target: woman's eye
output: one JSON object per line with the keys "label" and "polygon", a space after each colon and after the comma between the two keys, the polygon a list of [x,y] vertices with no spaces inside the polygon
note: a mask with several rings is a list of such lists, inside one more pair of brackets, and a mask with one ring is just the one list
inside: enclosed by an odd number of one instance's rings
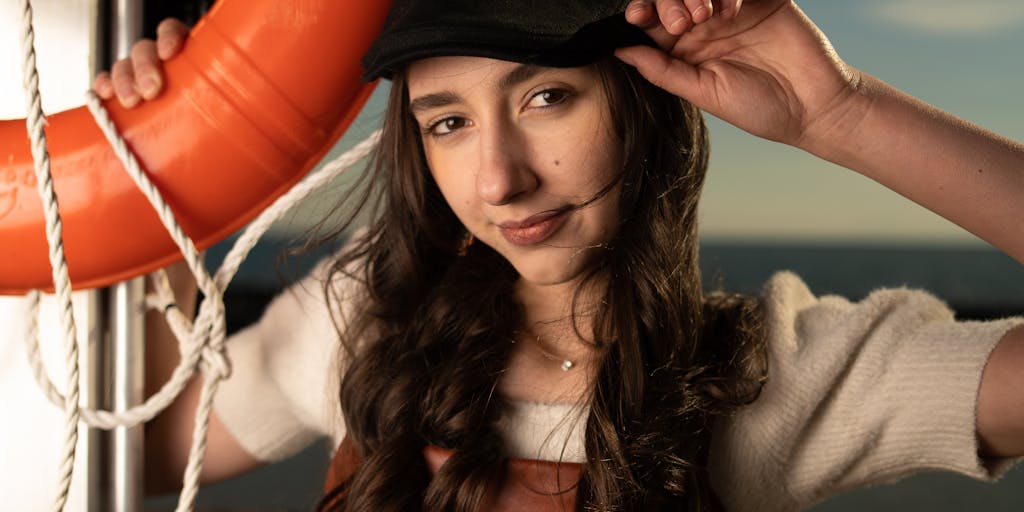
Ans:
{"label": "woman's eye", "polygon": [[569,97],[570,92],[564,89],[546,89],[535,94],[530,100],[527,106],[529,107],[540,108],[552,106],[563,102]]}
{"label": "woman's eye", "polygon": [[465,118],[453,116],[449,117],[445,117],[430,123],[424,131],[427,134],[437,136],[446,135],[466,126],[467,122]]}

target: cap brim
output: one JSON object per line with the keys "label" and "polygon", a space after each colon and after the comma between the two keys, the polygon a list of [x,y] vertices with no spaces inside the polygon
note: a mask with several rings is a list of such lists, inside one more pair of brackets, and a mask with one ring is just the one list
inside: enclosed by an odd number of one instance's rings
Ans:
{"label": "cap brim", "polygon": [[627,22],[620,13],[589,24],[570,34],[534,33],[506,27],[494,27],[443,25],[423,26],[386,31],[373,43],[363,60],[365,80],[371,81],[380,77],[389,78],[410,62],[421,59],[444,56],[475,56],[554,67],[574,67],[588,64],[610,55],[618,47],[654,44],[643,31]]}

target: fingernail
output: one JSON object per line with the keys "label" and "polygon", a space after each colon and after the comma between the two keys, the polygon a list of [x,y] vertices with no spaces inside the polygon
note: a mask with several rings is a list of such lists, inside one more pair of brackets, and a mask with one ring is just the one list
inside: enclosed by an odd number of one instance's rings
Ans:
{"label": "fingernail", "polygon": [[642,22],[650,4],[647,0],[637,0],[630,3],[625,13],[626,18],[632,22]]}
{"label": "fingernail", "polygon": [[122,98],[120,101],[122,105],[126,108],[133,108],[138,104],[140,100],[139,96],[135,94],[131,94]]}
{"label": "fingernail", "polygon": [[673,21],[671,21],[667,28],[671,32],[675,32],[686,24],[690,20],[685,10],[681,8],[677,8],[670,11],[670,15],[677,18]]}
{"label": "fingernail", "polygon": [[701,5],[694,10],[692,14],[695,23],[701,23],[706,20],[710,16],[708,8],[706,5]]}
{"label": "fingernail", "polygon": [[148,99],[152,98],[159,92],[159,82],[152,76],[148,75],[141,77],[139,85],[141,94]]}
{"label": "fingernail", "polygon": [[166,56],[177,44],[177,39],[166,38],[158,40],[158,51],[162,56]]}

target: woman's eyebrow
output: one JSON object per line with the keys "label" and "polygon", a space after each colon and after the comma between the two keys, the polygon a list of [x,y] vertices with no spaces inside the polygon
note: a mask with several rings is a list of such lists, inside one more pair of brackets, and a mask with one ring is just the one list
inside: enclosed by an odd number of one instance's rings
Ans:
{"label": "woman's eyebrow", "polygon": [[525,64],[519,64],[504,75],[498,82],[498,89],[507,89],[526,81],[541,72],[544,68],[535,65]]}
{"label": "woman's eyebrow", "polygon": [[[418,97],[410,101],[410,110],[413,115],[432,109],[446,106],[460,102],[462,97],[451,91],[442,91],[444,92],[433,93]],[[541,67],[527,64],[519,64],[498,79],[497,88],[501,90],[511,88],[530,79],[545,69]]]}
{"label": "woman's eyebrow", "polygon": [[413,115],[432,109],[442,107],[460,102],[461,98],[455,93],[448,91],[433,93],[418,97],[414,99],[410,102],[410,110]]}

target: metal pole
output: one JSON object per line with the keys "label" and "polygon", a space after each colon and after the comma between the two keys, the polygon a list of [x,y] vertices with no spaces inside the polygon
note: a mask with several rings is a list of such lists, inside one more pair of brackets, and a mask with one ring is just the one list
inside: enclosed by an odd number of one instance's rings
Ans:
{"label": "metal pole", "polygon": [[[108,297],[110,337],[108,358],[111,362],[109,375],[111,404],[114,410],[122,411],[144,401],[144,349],[145,279],[137,278],[132,280],[116,284],[110,288]],[[109,506],[102,509],[120,512],[141,511],[143,501],[144,447],[143,428],[138,426],[132,428],[118,427],[111,432],[109,450],[110,493]]]}
{"label": "metal pole", "polygon": [[111,25],[111,49],[113,60],[129,56],[132,44],[143,36],[143,0],[113,0]]}
{"label": "metal pole", "polygon": [[[143,278],[135,278],[99,291],[94,295],[107,314],[97,314],[101,341],[97,350],[90,350],[89,387],[100,392],[100,405],[121,412],[144,401],[144,348],[145,282]],[[133,512],[143,510],[144,450],[143,426],[130,428],[119,427],[108,433],[91,431],[89,441],[88,507],[90,511]],[[95,49],[94,62],[99,70],[108,69],[113,62],[129,55],[132,44],[142,36],[143,22],[143,0],[97,0],[95,10],[108,15],[94,17]]]}
{"label": "metal pole", "polygon": [[[89,313],[90,331],[86,380],[90,405],[121,412],[144,400],[144,345],[145,281],[141,277],[91,292]],[[142,510],[144,473],[144,447],[143,426],[129,428],[118,427],[110,431],[89,428],[86,452],[88,471],[86,489],[88,511],[133,512]]]}
{"label": "metal pole", "polygon": [[[111,338],[109,358],[112,362],[110,375],[112,384],[110,391],[114,410],[125,410],[144,401],[144,348],[145,282],[142,277],[113,285],[109,294]],[[143,426],[129,428],[119,427],[112,432],[110,449],[112,480],[110,510],[117,512],[133,512],[142,510],[144,477],[144,449]],[[116,59],[128,56],[133,43],[143,36],[143,0],[114,0],[111,37],[112,56]]]}

